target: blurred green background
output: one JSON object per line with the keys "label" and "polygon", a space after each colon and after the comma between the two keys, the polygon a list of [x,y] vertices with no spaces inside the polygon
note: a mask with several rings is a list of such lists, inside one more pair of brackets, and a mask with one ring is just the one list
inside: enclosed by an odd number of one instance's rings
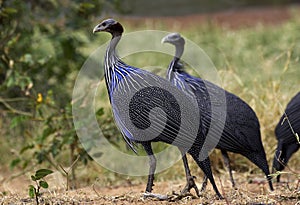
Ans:
{"label": "blurred green background", "polygon": [[[300,75],[300,23],[298,1],[293,0],[285,1],[276,0],[258,1],[209,1],[205,0],[173,1],[120,0],[78,1],[62,0],[36,1],[0,0],[0,9],[0,137],[1,145],[0,172],[16,175],[29,173],[38,168],[45,167],[62,172],[60,166],[68,167],[77,162],[72,173],[73,185],[85,185],[100,177],[102,186],[130,180],[140,182],[141,178],[120,175],[111,172],[94,163],[82,147],[74,129],[71,108],[72,91],[76,77],[82,65],[93,50],[109,40],[109,35],[92,35],[92,29],[101,20],[108,17],[114,17],[124,25],[126,32],[150,29],[177,31],[200,46],[209,55],[216,67],[223,83],[223,87],[244,99],[256,112],[260,121],[263,141],[269,162],[271,162],[276,146],[274,129],[288,101],[299,91]],[[230,28],[231,23],[224,20],[221,25],[208,17],[197,19],[185,18],[188,14],[215,15],[211,12],[229,12],[233,15],[240,10],[262,8],[275,8],[277,12],[270,18],[275,20],[269,25],[264,24],[263,19],[251,19],[251,26],[240,21],[238,27]],[[102,102],[96,114],[104,134],[114,145],[131,154],[114,124],[104,86],[99,95]],[[126,59],[126,63],[139,67],[158,65],[167,68],[170,58],[150,53],[142,56],[134,55]],[[231,155],[234,170],[252,173],[262,173],[246,159],[237,155]],[[184,176],[183,165],[179,162],[171,169],[159,174],[157,180],[182,179]],[[217,150],[211,156],[215,173],[220,172],[224,169],[220,155]],[[290,166],[295,169],[300,168],[299,152],[291,159]],[[192,170],[196,174],[203,174],[193,163]],[[155,149],[160,150],[166,145],[158,144]],[[165,71],[159,70],[158,74],[164,76]],[[171,16],[171,20],[162,16]],[[180,170],[174,173],[174,169]]]}

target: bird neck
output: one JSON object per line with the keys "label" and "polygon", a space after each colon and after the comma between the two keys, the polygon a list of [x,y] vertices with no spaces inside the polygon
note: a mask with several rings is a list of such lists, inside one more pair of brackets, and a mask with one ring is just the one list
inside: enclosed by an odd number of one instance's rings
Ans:
{"label": "bird neck", "polygon": [[175,72],[179,72],[179,73],[183,71],[183,66],[180,62],[180,58],[179,58],[175,56],[174,57],[172,63],[172,71]]}
{"label": "bird neck", "polygon": [[111,40],[106,50],[105,61],[104,68],[105,72],[104,76],[105,78],[106,84],[108,91],[110,100],[111,100],[111,96],[110,96],[113,89],[113,86],[115,67],[114,65],[119,61],[119,58],[116,51],[116,47],[121,38],[121,35],[113,35]]}
{"label": "bird neck", "polygon": [[174,72],[177,72],[177,63],[178,63],[180,59],[175,56],[174,57],[170,64],[169,65],[167,72],[167,78],[168,80],[172,80],[174,77]]}
{"label": "bird neck", "polygon": [[175,44],[175,55],[172,62],[170,66],[172,66],[169,68],[171,68],[173,72],[179,72],[183,71],[183,65],[181,65],[180,60],[181,57],[183,53],[184,49],[184,44],[180,44],[182,43],[178,44]]}
{"label": "bird neck", "polygon": [[174,65],[178,64],[180,60],[180,58],[179,58],[175,56],[174,55],[173,61]]}
{"label": "bird neck", "polygon": [[175,49],[175,53],[174,60],[176,58],[180,59],[183,53],[184,49],[184,45],[180,44],[179,45],[175,45],[176,51]]}
{"label": "bird neck", "polygon": [[113,36],[108,46],[106,54],[108,59],[112,59],[113,57],[113,59],[117,57],[116,51],[116,47],[121,38],[121,35],[113,35]]}

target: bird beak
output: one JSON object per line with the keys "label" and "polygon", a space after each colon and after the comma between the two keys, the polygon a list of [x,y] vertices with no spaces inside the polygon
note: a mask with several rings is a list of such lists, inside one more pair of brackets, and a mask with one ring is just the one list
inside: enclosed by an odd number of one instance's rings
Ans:
{"label": "bird beak", "polygon": [[104,30],[101,28],[101,24],[98,24],[98,25],[94,27],[93,32],[94,33],[99,32]]}
{"label": "bird beak", "polygon": [[168,43],[169,42],[168,37],[169,36],[165,36],[161,41],[162,45],[164,43]]}

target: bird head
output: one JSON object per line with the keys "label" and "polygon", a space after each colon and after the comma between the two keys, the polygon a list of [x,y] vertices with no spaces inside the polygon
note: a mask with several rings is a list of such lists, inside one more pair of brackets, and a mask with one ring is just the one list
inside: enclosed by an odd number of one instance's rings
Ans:
{"label": "bird head", "polygon": [[280,141],[279,140],[278,145],[275,154],[273,162],[273,169],[275,169],[277,171],[282,171],[293,154],[300,148],[299,144],[293,143],[283,143]]}
{"label": "bird head", "polygon": [[162,39],[161,43],[168,43],[172,44],[176,46],[184,46],[185,42],[184,37],[183,39],[179,33],[172,33],[166,36]]}
{"label": "bird head", "polygon": [[113,36],[122,35],[122,34],[124,30],[121,24],[117,21],[113,19],[107,19],[101,22],[101,23],[94,27],[93,32],[93,33],[100,32],[108,32],[112,34]]}
{"label": "bird head", "polygon": [[183,37],[178,33],[172,33],[170,34],[169,34],[162,39],[161,43],[169,43],[174,45],[175,47],[175,56],[176,58],[180,58],[182,56],[184,49],[185,41]]}

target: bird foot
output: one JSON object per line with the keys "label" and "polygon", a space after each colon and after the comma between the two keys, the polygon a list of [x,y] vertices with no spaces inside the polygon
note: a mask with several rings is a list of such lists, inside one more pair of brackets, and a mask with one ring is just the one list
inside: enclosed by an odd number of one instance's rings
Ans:
{"label": "bird foot", "polygon": [[192,189],[194,189],[198,197],[200,197],[200,193],[198,188],[196,184],[194,179],[196,179],[196,177],[194,176],[190,176],[188,177],[187,178],[187,183],[183,190],[181,191],[181,195],[186,195],[191,192],[189,191]]}
{"label": "bird foot", "polygon": [[144,194],[143,192],[143,197],[144,199],[149,198],[153,198],[161,200],[168,200],[168,195],[157,194],[149,192],[145,192]]}

